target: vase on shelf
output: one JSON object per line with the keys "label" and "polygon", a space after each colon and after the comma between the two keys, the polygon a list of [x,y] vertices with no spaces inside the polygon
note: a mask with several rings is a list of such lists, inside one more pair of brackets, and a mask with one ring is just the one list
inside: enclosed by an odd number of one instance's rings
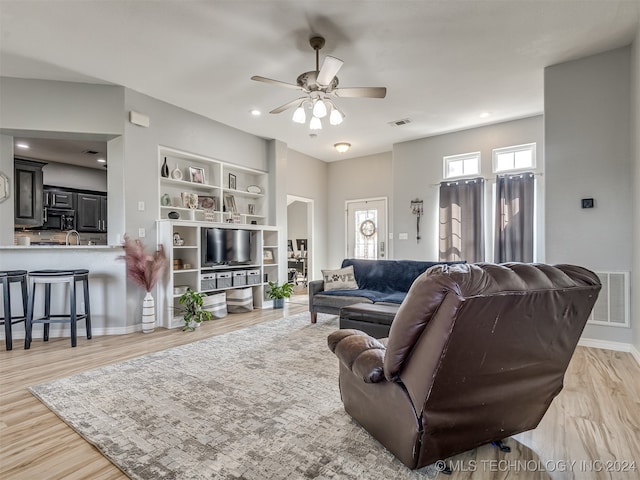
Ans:
{"label": "vase on shelf", "polygon": [[142,329],[143,333],[150,333],[154,331],[156,325],[155,304],[154,299],[151,292],[147,292],[143,300],[142,323]]}
{"label": "vase on shelf", "polygon": [[168,158],[164,157],[164,161],[162,166],[161,169],[161,176],[166,178],[169,177],[169,168],[167,164],[167,159]]}

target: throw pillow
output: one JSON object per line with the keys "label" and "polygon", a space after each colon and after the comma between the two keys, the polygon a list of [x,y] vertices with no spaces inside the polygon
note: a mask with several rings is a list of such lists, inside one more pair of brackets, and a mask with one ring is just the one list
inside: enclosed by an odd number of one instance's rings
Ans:
{"label": "throw pillow", "polygon": [[331,290],[353,290],[359,288],[355,279],[353,265],[344,268],[333,270],[322,270],[322,272],[324,283],[324,290],[328,291]]}

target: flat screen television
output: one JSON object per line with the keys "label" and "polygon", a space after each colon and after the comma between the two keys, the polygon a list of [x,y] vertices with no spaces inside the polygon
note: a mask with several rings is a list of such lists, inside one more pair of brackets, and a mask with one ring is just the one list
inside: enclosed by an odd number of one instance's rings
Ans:
{"label": "flat screen television", "polygon": [[251,231],[247,230],[216,228],[202,228],[202,266],[231,265],[251,264]]}

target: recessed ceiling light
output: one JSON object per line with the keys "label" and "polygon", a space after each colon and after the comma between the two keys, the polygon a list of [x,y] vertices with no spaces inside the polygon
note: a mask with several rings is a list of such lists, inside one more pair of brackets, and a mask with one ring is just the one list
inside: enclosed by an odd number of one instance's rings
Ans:
{"label": "recessed ceiling light", "polygon": [[97,161],[99,163],[106,163],[106,160],[102,158],[98,158]]}
{"label": "recessed ceiling light", "polygon": [[24,143],[16,143],[15,147],[23,149],[28,149],[30,148],[28,144]]}
{"label": "recessed ceiling light", "polygon": [[483,112],[479,115],[481,119],[482,118],[486,118],[490,116],[492,114],[489,112]]}
{"label": "recessed ceiling light", "polygon": [[250,110],[251,115],[255,116],[259,116],[261,115],[261,111],[257,109],[254,109]]}

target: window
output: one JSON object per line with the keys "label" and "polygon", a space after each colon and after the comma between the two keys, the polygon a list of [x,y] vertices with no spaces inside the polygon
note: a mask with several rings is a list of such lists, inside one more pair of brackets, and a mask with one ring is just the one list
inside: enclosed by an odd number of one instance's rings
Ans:
{"label": "window", "polygon": [[493,173],[525,169],[535,168],[536,162],[536,143],[501,148],[493,150]]}
{"label": "window", "polygon": [[444,165],[444,179],[474,175],[478,175],[480,172],[480,152],[473,152],[464,154],[448,156],[443,157]]}

